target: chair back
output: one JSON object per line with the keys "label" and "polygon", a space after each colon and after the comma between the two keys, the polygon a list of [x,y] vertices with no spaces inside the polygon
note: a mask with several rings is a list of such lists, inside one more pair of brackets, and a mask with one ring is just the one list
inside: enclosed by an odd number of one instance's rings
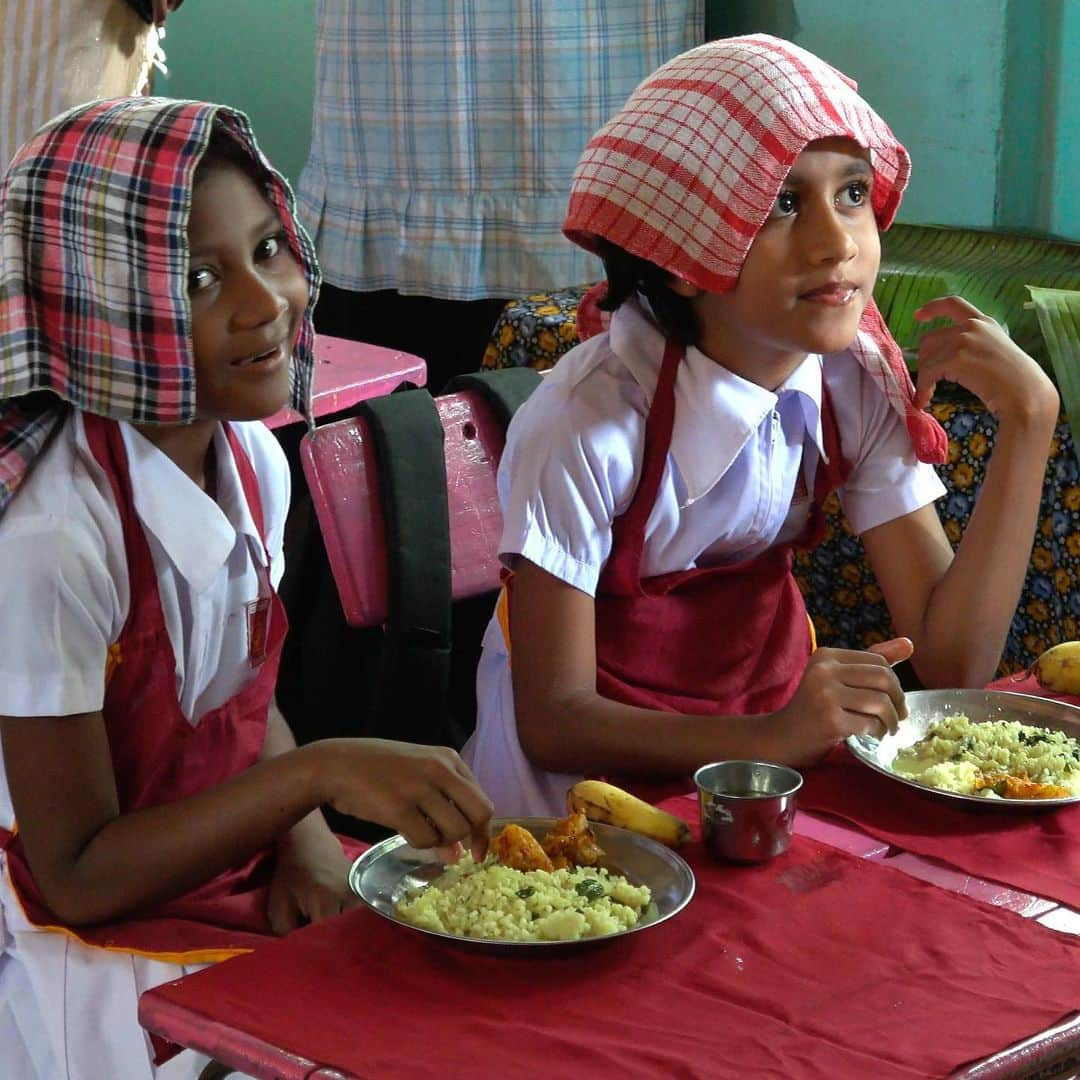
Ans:
{"label": "chair back", "polygon": [[[363,417],[354,417],[323,426],[306,435],[301,442],[301,460],[346,620],[354,628],[383,625],[388,615],[388,573],[386,535],[381,489],[369,425]],[[504,431],[489,405],[475,390],[444,395],[433,399],[443,428],[451,547],[451,591],[454,600],[475,596],[499,587],[500,567],[497,550],[503,524],[496,491],[496,473],[505,441]]]}

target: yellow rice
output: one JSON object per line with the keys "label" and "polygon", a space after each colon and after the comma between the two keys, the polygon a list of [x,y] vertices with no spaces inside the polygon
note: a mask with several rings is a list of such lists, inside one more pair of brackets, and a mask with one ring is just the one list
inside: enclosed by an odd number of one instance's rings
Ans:
{"label": "yellow rice", "polygon": [[647,886],[633,886],[626,878],[596,867],[577,867],[550,872],[541,870],[523,871],[502,866],[490,858],[478,865],[467,855],[424,888],[413,890],[396,904],[397,916],[420,928],[466,937],[513,941],[565,941],[607,935],[636,926],[652,899]]}
{"label": "yellow rice", "polygon": [[960,714],[940,717],[931,723],[924,738],[912,746],[898,751],[892,767],[894,772],[938,789],[997,798],[992,788],[976,789],[984,777],[1005,774],[1022,777],[1037,783],[1059,785],[1080,796],[1080,745],[1077,740],[1061,732],[1022,724],[1016,721],[996,721],[977,724]]}

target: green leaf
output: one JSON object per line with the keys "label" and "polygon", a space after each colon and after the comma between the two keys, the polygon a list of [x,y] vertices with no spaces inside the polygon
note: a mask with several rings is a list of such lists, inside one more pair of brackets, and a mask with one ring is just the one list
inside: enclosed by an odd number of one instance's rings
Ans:
{"label": "green leaf", "polygon": [[1029,286],[1032,305],[1049,355],[1053,376],[1059,390],[1066,415],[1075,439],[1080,431],[1080,291]]}
{"label": "green leaf", "polygon": [[1006,233],[897,224],[882,235],[882,264],[874,296],[885,320],[913,368],[917,360],[917,345],[923,333],[935,324],[917,324],[912,313],[929,300],[948,294],[960,295],[1003,324],[1017,344],[1036,359],[1056,382],[1060,378],[1037,314],[1028,305],[1027,286],[1080,291],[1080,244]]}

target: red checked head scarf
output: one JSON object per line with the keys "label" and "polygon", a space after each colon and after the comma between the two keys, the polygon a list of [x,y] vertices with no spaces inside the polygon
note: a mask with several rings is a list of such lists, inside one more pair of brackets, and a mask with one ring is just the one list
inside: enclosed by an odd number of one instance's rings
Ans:
{"label": "red checked head scarf", "polygon": [[[810,141],[846,135],[868,150],[874,175],[872,203],[879,228],[886,229],[892,222],[910,173],[910,157],[885,123],[858,94],[855,83],[818,58],[791,43],[764,34],[713,41],[672,59],[647,78],[633,93],[622,110],[590,140],[575,171],[564,232],[569,239],[592,251],[600,237],[703,289],[720,294],[734,288],[748,250],[771,211],[792,164]],[[870,373],[905,422],[919,460],[941,463],[948,453],[945,433],[930,415],[913,407],[914,387],[899,348],[871,298],[850,351]],[[595,314],[586,303],[578,328],[596,327]]]}
{"label": "red checked head scarf", "polygon": [[17,153],[0,188],[0,515],[7,506],[33,462],[72,405],[90,413],[146,424],[185,424],[196,418],[196,387],[189,297],[187,230],[193,175],[215,126],[222,128],[251,155],[268,200],[281,217],[290,248],[306,274],[310,298],[291,362],[291,405],[309,417],[314,335],[311,317],[320,279],[311,241],[295,218],[293,192],[258,149],[245,115],[220,105],[149,98],[96,101],[68,112],[46,125]]}

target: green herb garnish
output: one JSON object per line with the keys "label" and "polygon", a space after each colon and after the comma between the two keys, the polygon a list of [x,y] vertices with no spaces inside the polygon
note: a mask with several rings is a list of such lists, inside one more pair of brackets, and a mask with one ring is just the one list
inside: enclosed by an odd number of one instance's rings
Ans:
{"label": "green herb garnish", "polygon": [[602,883],[595,879],[586,879],[576,884],[575,889],[576,893],[588,899],[590,902],[606,896],[606,891]]}

